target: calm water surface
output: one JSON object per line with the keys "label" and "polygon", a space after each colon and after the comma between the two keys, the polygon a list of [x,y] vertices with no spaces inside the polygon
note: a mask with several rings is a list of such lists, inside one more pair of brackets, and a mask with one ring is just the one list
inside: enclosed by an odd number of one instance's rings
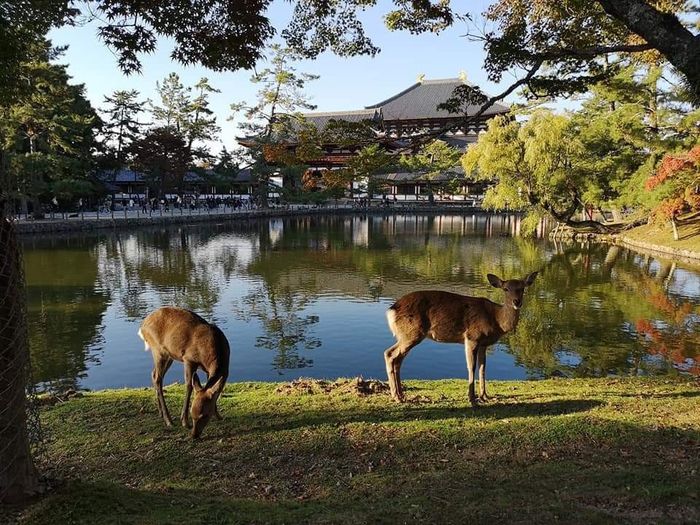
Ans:
{"label": "calm water surface", "polygon": [[[487,367],[491,379],[541,378],[554,375],[581,376],[700,373],[700,269],[614,247],[582,244],[556,245],[547,241],[518,238],[519,218],[505,215],[394,216],[384,217],[331,217],[295,218],[91,234],[24,238],[32,358],[36,382],[45,388],[150,386],[151,358],[136,335],[141,320],[154,309],[167,303],[189,308],[218,323],[232,343],[231,380],[288,380],[301,376],[331,378],[356,375],[384,378],[383,351],[394,342],[385,321],[385,311],[401,294],[418,289],[442,289],[500,300],[502,293],[486,284],[487,272],[506,278],[522,277],[533,270],[542,271],[528,293],[518,329],[492,348]],[[461,378],[467,375],[463,347],[426,341],[413,350],[401,370],[404,378]],[[175,363],[165,382],[182,381],[182,367]]]}

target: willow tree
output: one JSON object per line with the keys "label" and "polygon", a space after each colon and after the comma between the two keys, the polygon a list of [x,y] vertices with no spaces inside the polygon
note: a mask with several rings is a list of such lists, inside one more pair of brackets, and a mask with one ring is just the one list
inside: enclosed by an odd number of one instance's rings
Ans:
{"label": "willow tree", "polygon": [[575,227],[589,227],[599,231],[607,231],[608,227],[596,221],[574,219],[574,215],[588,199],[594,198],[597,189],[576,166],[576,159],[581,157],[582,145],[573,132],[568,116],[557,115],[545,110],[538,110],[524,124],[504,117],[496,117],[490,121],[486,132],[482,134],[478,143],[470,147],[462,158],[462,164],[466,173],[472,174],[481,180],[497,181],[486,192],[483,204],[486,208],[498,209],[511,208],[528,210],[528,216],[523,223],[523,230],[534,230],[537,221],[545,212],[562,223]]}

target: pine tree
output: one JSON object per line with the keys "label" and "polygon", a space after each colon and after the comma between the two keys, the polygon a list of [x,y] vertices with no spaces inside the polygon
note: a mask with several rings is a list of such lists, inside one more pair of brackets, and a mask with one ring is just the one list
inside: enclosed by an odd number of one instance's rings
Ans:
{"label": "pine tree", "polygon": [[33,58],[22,64],[22,72],[27,83],[27,89],[11,104],[3,108],[6,117],[1,122],[4,149],[14,187],[25,197],[32,199],[35,214],[41,214],[41,198],[46,197],[60,187],[66,199],[84,193],[90,189],[87,177],[92,161],[91,155],[95,144],[95,133],[101,121],[84,95],[84,86],[71,84],[65,65],[57,65],[48,61],[56,55],[50,43],[45,41],[35,46]]}
{"label": "pine tree", "polygon": [[[194,87],[185,87],[176,73],[170,73],[161,83],[157,83],[157,88],[161,101],[161,106],[151,103],[154,120],[158,127],[171,128],[185,139],[188,151],[198,158],[208,158],[209,154],[202,142],[214,140],[221,129],[216,125],[216,118],[209,106],[209,94],[220,92],[210,85],[207,78],[200,79]],[[192,96],[193,88],[196,94]]]}
{"label": "pine tree", "polygon": [[309,101],[303,90],[307,82],[317,79],[317,75],[298,73],[292,64],[296,57],[293,52],[278,45],[272,45],[271,49],[273,53],[269,67],[252,76],[251,81],[260,85],[257,95],[257,102],[252,106],[241,103],[232,104],[231,108],[235,113],[242,110],[246,120],[239,125],[254,144],[248,151],[254,180],[258,187],[258,198],[262,206],[266,208],[271,176],[277,171],[274,163],[276,155],[269,155],[284,138],[297,133],[303,120],[299,114],[299,110],[311,110],[316,108]]}
{"label": "pine tree", "polygon": [[125,153],[130,144],[141,136],[143,124],[138,120],[139,116],[143,111],[145,103],[138,100],[139,92],[135,90],[120,90],[115,92],[110,96],[104,96],[104,102],[108,107],[102,111],[107,116],[102,129],[112,162],[116,168],[121,168],[125,162]]}

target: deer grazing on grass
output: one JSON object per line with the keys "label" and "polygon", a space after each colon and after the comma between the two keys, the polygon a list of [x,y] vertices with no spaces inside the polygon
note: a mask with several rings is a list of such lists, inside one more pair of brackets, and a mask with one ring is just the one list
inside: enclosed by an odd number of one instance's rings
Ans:
{"label": "deer grazing on grass", "polygon": [[[165,401],[162,384],[164,376],[174,360],[183,362],[186,391],[185,400],[180,419],[183,426],[192,429],[192,438],[198,438],[212,416],[222,420],[216,405],[218,398],[222,392],[228,376],[230,351],[229,343],[221,330],[191,311],[173,307],[162,307],[148,315],[144,320],[138,332],[139,337],[144,341],[146,351],[151,350],[154,362],[152,381],[156,392],[159,412],[167,427],[173,424]],[[202,387],[196,372],[200,367],[209,375],[206,384]],[[191,395],[194,388],[195,394],[191,407],[192,425],[188,417]]]}
{"label": "deer grazing on grass", "polygon": [[427,337],[437,342],[463,343],[465,347],[468,375],[468,398],[473,407],[477,406],[474,378],[478,361],[479,366],[480,400],[487,401],[485,380],[486,348],[495,343],[505,334],[514,330],[517,326],[525,288],[533,283],[538,272],[533,272],[523,280],[503,280],[492,274],[486,275],[492,287],[501,288],[505,293],[505,301],[502,306],[482,297],[473,297],[440,291],[416,291],[403,296],[392,305],[387,312],[388,324],[397,342],[386,350],[384,354],[391,395],[394,400],[401,402],[405,399],[400,378],[400,367],[409,351]]}

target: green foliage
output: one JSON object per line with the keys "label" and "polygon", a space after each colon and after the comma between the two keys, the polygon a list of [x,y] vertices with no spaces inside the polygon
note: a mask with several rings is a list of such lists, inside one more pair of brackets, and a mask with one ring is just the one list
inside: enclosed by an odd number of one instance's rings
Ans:
{"label": "green foliage", "polygon": [[[161,101],[159,105],[151,103],[153,117],[157,125],[170,128],[184,137],[188,148],[196,156],[203,158],[209,158],[208,153],[200,142],[214,140],[220,129],[216,123],[216,118],[209,106],[209,94],[221,92],[210,85],[207,78],[202,78],[192,87],[185,87],[176,73],[170,73],[162,82],[156,84]],[[199,148],[193,148],[195,143],[200,143]],[[194,97],[192,93],[194,89]]]}
{"label": "green foliage", "polygon": [[[319,76],[297,72],[293,64],[297,57],[292,51],[274,44],[271,48],[272,54],[268,67],[256,73],[251,77],[251,81],[260,86],[257,93],[257,101],[251,105],[244,103],[235,103],[230,106],[234,113],[242,111],[246,119],[238,127],[247,134],[249,163],[259,188],[258,198],[263,206],[267,206],[267,196],[270,178],[277,170],[279,166],[286,166],[296,171],[293,166],[302,165],[321,153],[317,140],[318,134],[317,130],[305,122],[299,111],[316,108],[309,101],[303,90],[307,82],[315,80]],[[295,144],[298,154],[291,152],[287,146],[288,141]]]}
{"label": "green foliage", "polygon": [[143,112],[145,103],[138,100],[139,92],[135,90],[120,90],[115,92],[110,96],[104,96],[104,102],[108,107],[102,111],[107,116],[101,131],[105,138],[104,146],[108,157],[113,168],[121,168],[125,161],[125,150],[141,136],[143,123],[139,122],[139,115]]}
{"label": "green foliage", "polygon": [[167,192],[182,188],[185,175],[193,162],[191,152],[187,145],[185,137],[170,127],[159,127],[149,130],[141,139],[134,142],[129,149],[133,168],[144,173],[149,183],[156,189],[158,194],[162,195]]}
{"label": "green foliage", "polygon": [[[48,61],[56,56],[49,42],[43,41],[32,47],[32,56],[20,65],[20,72],[26,83],[25,89],[14,98],[13,102],[0,107],[3,117],[0,123],[0,145],[9,169],[5,176],[10,178],[2,185],[4,192],[11,188],[25,198],[29,198],[34,202],[35,212],[40,214],[40,198],[48,198],[54,184],[60,181],[77,180],[86,180],[92,165],[92,155],[95,145],[95,133],[102,122],[84,95],[84,86],[71,84],[65,66],[54,64]],[[65,194],[71,185],[63,182],[61,191]]]}

